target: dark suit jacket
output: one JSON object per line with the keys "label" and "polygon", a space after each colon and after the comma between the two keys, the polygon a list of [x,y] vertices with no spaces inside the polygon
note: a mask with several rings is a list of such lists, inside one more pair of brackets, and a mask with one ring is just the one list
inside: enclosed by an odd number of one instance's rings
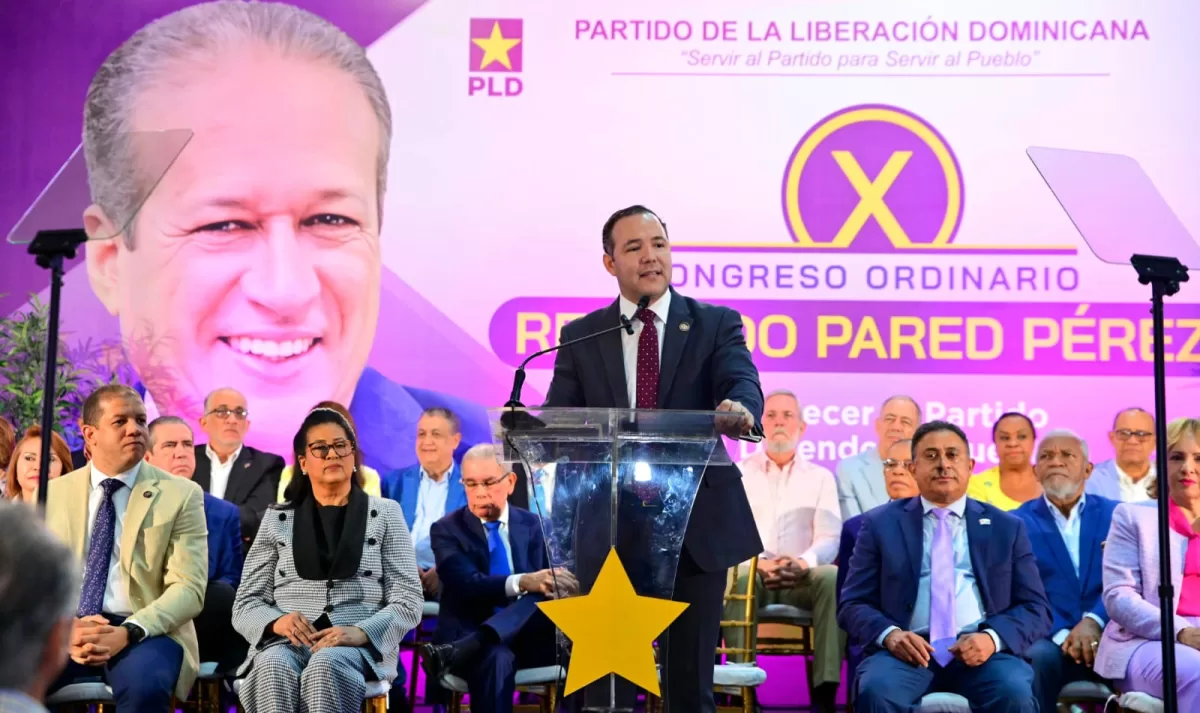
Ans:
{"label": "dark suit jacket", "polygon": [[[908,631],[916,600],[924,545],[922,523],[924,515],[920,496],[894,501],[865,513],[851,560],[838,613],[839,626],[847,631],[852,642],[873,649],[876,639],[891,625]],[[1019,656],[1050,631],[1050,611],[1023,520],[989,505],[968,498],[965,513],[971,562],[985,613],[980,629],[993,629],[1010,652]]]}
{"label": "dark suit jacket", "polygon": [[[490,575],[487,533],[480,520],[467,507],[452,512],[431,526],[431,542],[442,590],[435,638],[439,641],[451,641],[479,630],[482,624],[510,602],[505,589],[507,577]],[[509,542],[512,553],[514,575],[548,569],[538,516],[509,504]]]}
{"label": "dark suit jacket", "polygon": [[1085,614],[1092,613],[1106,623],[1108,618],[1102,596],[1103,552],[1101,544],[1106,538],[1118,502],[1093,494],[1088,494],[1081,514],[1079,551],[1080,559],[1080,570],[1077,576],[1064,541],[1045,498],[1040,497],[1025,503],[1011,513],[1025,521],[1042,581],[1052,610],[1053,622],[1051,633],[1064,629],[1071,629],[1082,620]]}
{"label": "dark suit jacket", "polygon": [[[231,470],[223,499],[238,506],[241,525],[241,534],[244,542],[251,543],[257,531],[263,514],[275,501],[281,473],[285,465],[282,456],[260,451],[244,444]],[[206,451],[206,445],[196,445],[196,467],[193,479],[207,494],[211,488],[211,464]]]}
{"label": "dark suit jacket", "polygon": [[[672,290],[660,363],[658,408],[674,410],[712,410],[725,398],[741,403],[761,423],[763,396],[758,375],[745,342],[741,317],[735,310],[696,301]],[[763,550],[737,465],[708,467],[693,506],[683,546],[698,567],[707,572],[720,571],[748,559]],[[603,337],[559,350],[544,407],[630,408],[620,332],[612,332]],[[567,324],[561,332],[561,343],[620,324],[619,299],[610,305]]]}
{"label": "dark suit jacket", "polygon": [[838,568],[836,580],[836,594],[839,602],[841,597],[853,552],[863,520],[863,515],[859,514],[843,522],[837,560]]}
{"label": "dark suit jacket", "polygon": [[243,563],[243,554],[239,507],[205,492],[203,501],[208,534],[208,581],[224,581],[236,590],[241,580]]}

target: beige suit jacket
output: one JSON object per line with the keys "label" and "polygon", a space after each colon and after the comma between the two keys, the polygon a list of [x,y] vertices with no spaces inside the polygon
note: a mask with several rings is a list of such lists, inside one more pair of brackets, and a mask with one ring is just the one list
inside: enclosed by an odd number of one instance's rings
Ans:
{"label": "beige suit jacket", "polygon": [[[122,528],[120,571],[134,611],[130,617],[146,630],[148,636],[167,635],[182,646],[185,655],[174,694],[181,700],[186,698],[198,673],[199,663],[198,644],[192,620],[202,611],[208,574],[207,531],[201,487],[191,481],[173,476],[143,461],[131,491]],[[81,563],[85,562],[89,535],[87,524],[91,469],[90,465],[49,482],[46,521],[49,528],[70,547]]]}

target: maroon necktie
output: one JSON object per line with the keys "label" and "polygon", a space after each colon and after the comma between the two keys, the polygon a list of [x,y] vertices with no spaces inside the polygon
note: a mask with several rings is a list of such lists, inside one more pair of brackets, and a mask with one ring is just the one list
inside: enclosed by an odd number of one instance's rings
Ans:
{"label": "maroon necktie", "polygon": [[659,363],[659,344],[654,312],[643,308],[634,316],[644,323],[639,337],[637,357],[636,408],[643,409],[654,409],[658,407]]}

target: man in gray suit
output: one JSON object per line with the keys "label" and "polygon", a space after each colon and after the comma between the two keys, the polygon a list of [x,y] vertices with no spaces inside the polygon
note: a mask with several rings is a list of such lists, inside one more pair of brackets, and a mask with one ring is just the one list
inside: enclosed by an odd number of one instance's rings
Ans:
{"label": "man in gray suit", "polygon": [[80,585],[74,558],[66,547],[43,526],[34,509],[23,504],[0,502],[0,576],[0,711],[7,713],[46,713],[40,702],[66,664]]}
{"label": "man in gray suit", "polygon": [[1096,465],[1092,475],[1087,481],[1086,492],[1102,496],[1118,502],[1138,502],[1151,500],[1150,487],[1154,480],[1154,468],[1152,457],[1155,447],[1155,423],[1151,414],[1137,406],[1120,411],[1114,420],[1112,431],[1108,435],[1116,457]]}
{"label": "man in gray suit", "polygon": [[877,447],[842,460],[837,465],[836,472],[839,500],[843,522],[890,501],[884,479],[883,456],[891,446],[899,441],[911,439],[921,421],[921,409],[913,398],[903,395],[896,395],[888,398],[882,405],[879,416],[874,423],[877,440]]}

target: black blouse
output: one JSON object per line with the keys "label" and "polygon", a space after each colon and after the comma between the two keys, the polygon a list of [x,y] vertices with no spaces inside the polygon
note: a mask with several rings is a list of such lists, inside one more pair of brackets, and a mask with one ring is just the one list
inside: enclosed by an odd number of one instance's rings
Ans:
{"label": "black blouse", "polygon": [[355,483],[351,489],[348,504],[343,506],[320,506],[311,496],[296,508],[293,538],[293,556],[296,566],[297,575],[304,579],[317,580],[349,579],[357,576],[364,545],[367,521],[368,497]]}

